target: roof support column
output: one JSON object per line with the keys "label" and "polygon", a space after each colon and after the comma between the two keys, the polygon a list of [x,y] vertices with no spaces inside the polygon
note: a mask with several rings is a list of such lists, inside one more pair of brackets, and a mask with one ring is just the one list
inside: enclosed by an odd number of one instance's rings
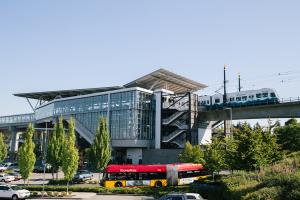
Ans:
{"label": "roof support column", "polygon": [[154,91],[156,105],[155,110],[155,149],[160,149],[161,147],[161,127],[162,121],[161,117],[162,105],[162,91]]}

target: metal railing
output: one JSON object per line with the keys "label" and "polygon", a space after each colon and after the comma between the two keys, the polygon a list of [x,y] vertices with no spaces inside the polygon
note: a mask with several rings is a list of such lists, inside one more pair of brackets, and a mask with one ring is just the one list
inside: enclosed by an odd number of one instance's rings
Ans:
{"label": "metal railing", "polygon": [[300,102],[300,97],[292,97],[288,98],[281,98],[279,99],[279,103],[285,103],[296,102]]}
{"label": "metal railing", "polygon": [[165,137],[163,137],[163,142],[169,142],[174,139],[186,130],[177,130],[173,132],[172,133]]}
{"label": "metal railing", "polygon": [[179,111],[175,113],[167,118],[168,119],[163,119],[163,124],[165,125],[169,124],[175,120],[179,117],[183,115],[183,114],[187,112],[182,111]]}
{"label": "metal railing", "polygon": [[3,124],[14,124],[27,123],[34,122],[35,120],[35,115],[34,113],[30,113],[31,114],[10,115],[12,116],[1,116],[0,119],[0,125]]}

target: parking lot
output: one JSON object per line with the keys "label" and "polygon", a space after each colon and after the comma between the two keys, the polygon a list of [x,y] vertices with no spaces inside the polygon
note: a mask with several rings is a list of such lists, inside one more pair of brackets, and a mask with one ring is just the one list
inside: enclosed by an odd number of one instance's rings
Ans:
{"label": "parking lot", "polygon": [[[44,179],[44,174],[42,173],[33,173],[30,178],[29,183],[31,185],[38,185],[47,184],[53,177],[51,173],[45,173],[45,182],[43,181]],[[94,173],[93,175],[93,179],[96,181],[99,181],[99,175],[98,173]],[[16,181],[10,182],[13,184],[24,184],[24,181],[22,180],[18,180],[20,181]],[[58,173],[58,178],[61,179],[64,177],[63,173],[61,172]],[[56,174],[54,174],[54,178],[56,178]],[[82,185],[88,185],[86,184],[79,184]]]}

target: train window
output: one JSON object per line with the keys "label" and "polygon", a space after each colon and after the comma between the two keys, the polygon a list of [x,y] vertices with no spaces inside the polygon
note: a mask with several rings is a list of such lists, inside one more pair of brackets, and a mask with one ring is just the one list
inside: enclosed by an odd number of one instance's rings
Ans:
{"label": "train window", "polygon": [[215,103],[220,103],[220,99],[215,99]]}
{"label": "train window", "polygon": [[247,96],[243,96],[242,99],[244,101],[248,100],[247,99]]}
{"label": "train window", "polygon": [[275,93],[273,92],[269,94],[271,95],[269,96],[273,97],[276,97]]}
{"label": "train window", "polygon": [[230,97],[230,102],[233,102],[234,101],[234,97]]}
{"label": "train window", "polygon": [[256,98],[261,98],[262,94],[258,93],[260,94],[256,94]]}
{"label": "train window", "polygon": [[241,101],[241,97],[236,97],[236,101]]}
{"label": "train window", "polygon": [[263,97],[265,98],[268,97],[268,93],[263,93]]}
{"label": "train window", "polygon": [[250,99],[254,99],[254,95],[250,95],[249,98]]}
{"label": "train window", "polygon": [[209,104],[209,100],[207,100],[207,104]]}

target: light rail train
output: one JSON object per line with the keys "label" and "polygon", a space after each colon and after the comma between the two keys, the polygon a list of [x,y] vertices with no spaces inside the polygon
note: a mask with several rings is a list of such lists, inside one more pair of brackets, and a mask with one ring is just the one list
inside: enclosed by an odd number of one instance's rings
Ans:
{"label": "light rail train", "polygon": [[204,95],[206,96],[200,96],[199,99],[199,105],[202,106],[213,109],[219,109],[225,107],[223,106],[230,107],[237,107],[246,106],[257,105],[274,104],[279,103],[279,97],[277,93],[274,89],[268,88],[261,88],[263,89],[255,90],[250,90],[232,93],[227,93],[227,100],[226,104],[224,104],[223,99],[223,95],[221,94],[217,94],[210,96]]}

